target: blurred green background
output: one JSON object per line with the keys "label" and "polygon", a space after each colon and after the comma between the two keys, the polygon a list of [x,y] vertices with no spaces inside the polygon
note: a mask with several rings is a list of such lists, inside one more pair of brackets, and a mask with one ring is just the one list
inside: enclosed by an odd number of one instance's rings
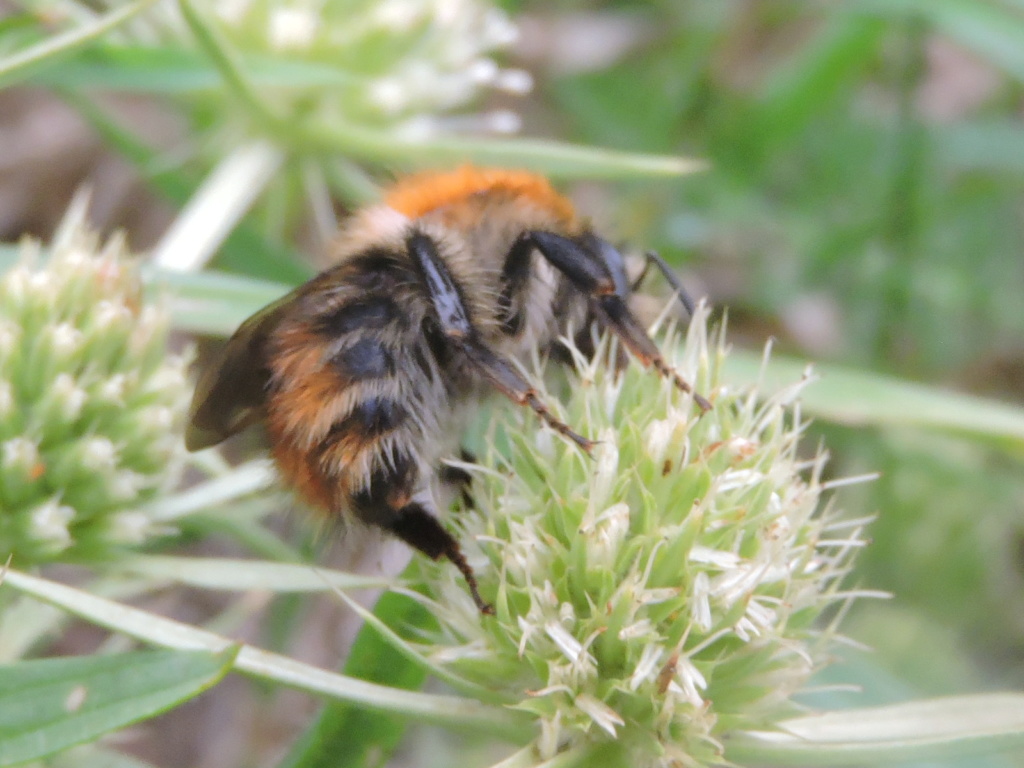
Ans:
{"label": "blurred green background", "polygon": [[[486,106],[520,112],[524,134],[637,152],[686,155],[709,160],[710,170],[684,179],[565,182],[567,190],[607,233],[660,252],[681,271],[691,290],[728,309],[731,336],[736,345],[758,351],[770,336],[781,355],[888,375],[934,387],[1024,406],[1024,3],[1019,0],[940,0],[557,2],[503,2],[522,33],[502,62],[531,72],[536,85],[529,96],[491,95]],[[894,593],[893,599],[858,602],[844,625],[846,635],[875,649],[870,655],[851,649],[827,680],[864,684],[863,695],[830,693],[817,700],[831,705],[1024,686],[1024,439],[942,433],[874,419],[860,425],[821,420],[807,433],[808,450],[823,441],[833,454],[833,477],[881,471],[880,480],[840,491],[837,501],[854,516],[878,515],[853,584]],[[90,47],[70,64],[36,71],[28,83],[0,92],[0,239],[49,232],[79,182],[94,184],[94,214],[104,227],[126,226],[136,247],[151,246],[227,147],[202,77],[210,72],[186,47],[165,43],[156,57],[112,45]],[[292,284],[316,267],[323,211],[309,205],[311,156],[292,155],[214,263],[229,271]],[[357,166],[330,156],[318,200],[331,200],[328,213],[340,215],[370,189],[368,181],[400,170],[401,162]],[[17,49],[45,34],[37,4],[0,3],[0,53]],[[853,390],[850,401],[884,395]]]}

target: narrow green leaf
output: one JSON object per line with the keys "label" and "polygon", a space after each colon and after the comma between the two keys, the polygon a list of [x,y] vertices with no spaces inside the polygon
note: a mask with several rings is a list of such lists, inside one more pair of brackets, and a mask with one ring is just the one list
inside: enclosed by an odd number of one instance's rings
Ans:
{"label": "narrow green leaf", "polygon": [[[818,380],[805,389],[801,396],[802,410],[814,417],[854,426],[907,426],[938,430],[994,443],[1006,449],[1024,454],[1024,409],[995,401],[910,382],[880,374],[824,364],[812,366]],[[738,383],[762,382],[766,391],[775,390],[799,380],[807,368],[807,364],[796,360],[773,356],[766,369],[762,371],[762,357],[736,350],[725,363],[728,380]]]}
{"label": "narrow green leaf", "polygon": [[0,766],[9,766],[44,757],[153,716],[193,697],[217,683],[231,668],[237,650],[230,647],[216,653],[205,651],[143,651],[115,655],[75,657],[26,661],[0,668]]}
{"label": "narrow green leaf", "polygon": [[174,522],[200,511],[217,509],[227,503],[275,487],[280,480],[270,460],[254,459],[229,469],[216,476],[178,492],[158,498],[146,505],[145,510],[148,515],[161,522]]}
{"label": "narrow green leaf", "polygon": [[[32,78],[33,84],[71,89],[98,88],[107,91],[118,90],[154,94],[185,94],[215,91],[223,88],[223,77],[207,58],[192,50],[182,48],[123,45],[97,46],[72,60],[42,71]],[[349,85],[362,79],[348,72],[316,62],[265,56],[243,56],[244,67],[255,87],[296,89],[335,88]]]}
{"label": "narrow green leaf", "polygon": [[313,592],[356,589],[383,588],[394,583],[391,579],[363,576],[306,565],[255,560],[142,555],[118,561],[116,570],[134,574],[171,580],[175,582],[203,588],[234,591],[267,590],[278,593]]}
{"label": "narrow green leaf", "polygon": [[[67,613],[51,606],[44,606],[29,597],[4,603],[0,625],[0,663],[12,663],[27,656],[36,646],[59,635],[70,618]],[[153,589],[153,582],[142,579],[123,579],[103,577],[89,583],[89,589],[92,593],[115,599],[132,598]]]}
{"label": "narrow green leaf", "polygon": [[0,60],[0,88],[9,86],[30,76],[35,72],[54,63],[61,58],[73,54],[132,18],[153,4],[157,0],[138,0],[132,3],[99,17],[93,22],[46,39],[24,51],[6,56]]}
{"label": "narrow green leaf", "polygon": [[[365,628],[376,633],[385,645],[397,652],[404,660],[422,668],[439,680],[459,692],[490,703],[511,703],[507,697],[463,678],[447,669],[443,665],[423,656],[417,649],[392,629],[393,622],[389,622],[376,614],[382,611],[380,604],[371,612],[358,603],[355,599],[339,591],[337,596],[363,619]],[[420,614],[410,609],[406,612],[411,616]],[[429,606],[424,601],[423,606],[424,610],[428,610]],[[415,563],[409,568],[416,568]]]}
{"label": "narrow green leaf", "polygon": [[352,156],[375,162],[405,162],[413,165],[437,167],[466,162],[511,167],[520,167],[541,172],[551,177],[572,178],[599,178],[674,177],[706,170],[708,166],[704,161],[685,157],[638,154],[537,139],[502,139],[443,136],[414,140],[391,135],[381,131],[334,121],[330,124],[313,124],[296,128],[310,148]]}
{"label": "narrow green leaf", "polygon": [[[518,714],[462,698],[400,690],[335,673],[248,645],[241,645],[235,660],[234,669],[264,680],[276,682],[315,694],[377,710],[401,714],[424,721],[455,728],[476,730],[519,739],[530,733],[529,721]],[[14,570],[7,570],[4,585],[57,606],[89,621],[145,642],[182,650],[202,649],[217,652],[233,648],[236,644],[228,638],[139,609],[107,600],[69,586]]]}
{"label": "narrow green leaf", "polygon": [[741,764],[752,762],[794,765],[835,766],[861,764],[884,765],[931,758],[944,758],[1024,748],[1024,693],[1002,693],[941,698],[880,707],[835,711],[793,719],[779,724],[779,731],[740,734],[726,742],[726,758]]}

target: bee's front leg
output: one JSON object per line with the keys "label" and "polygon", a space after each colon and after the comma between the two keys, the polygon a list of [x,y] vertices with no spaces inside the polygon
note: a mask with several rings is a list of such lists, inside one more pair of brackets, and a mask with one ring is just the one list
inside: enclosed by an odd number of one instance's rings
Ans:
{"label": "bee's front leg", "polygon": [[483,378],[497,390],[517,404],[528,406],[548,425],[590,453],[595,445],[592,441],[574,432],[568,425],[556,418],[512,362],[490,348],[482,341],[473,325],[458,288],[444,261],[438,254],[436,244],[426,234],[416,232],[407,239],[407,249],[419,271],[422,284],[433,308],[438,328],[446,343],[461,353]]}
{"label": "bee's front leg", "polygon": [[658,349],[638,320],[634,317],[627,304],[629,289],[626,279],[621,255],[611,245],[592,236],[579,239],[568,238],[552,232],[534,231],[526,235],[545,259],[565,275],[576,288],[589,298],[594,313],[645,366],[652,366],[663,376],[671,380],[680,390],[690,393],[700,409],[704,411],[710,410],[711,403],[694,391],[690,384],[668,365]]}

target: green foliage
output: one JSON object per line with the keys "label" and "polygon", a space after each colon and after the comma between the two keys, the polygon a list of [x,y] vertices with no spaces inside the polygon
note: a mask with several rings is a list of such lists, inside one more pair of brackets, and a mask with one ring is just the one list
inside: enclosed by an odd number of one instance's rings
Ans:
{"label": "green foliage", "polygon": [[12,766],[50,755],[165,711],[197,695],[218,682],[230,669],[235,654],[233,650],[218,653],[160,650],[120,654],[46,659],[20,662],[0,669],[0,766]]}

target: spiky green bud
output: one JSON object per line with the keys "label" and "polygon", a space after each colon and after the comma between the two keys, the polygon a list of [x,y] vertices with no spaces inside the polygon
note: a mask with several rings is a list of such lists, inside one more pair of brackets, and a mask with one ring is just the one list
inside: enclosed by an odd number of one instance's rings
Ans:
{"label": "spiky green bud", "polygon": [[168,316],[161,308],[144,303],[138,274],[120,237],[101,245],[76,214],[70,214],[57,241],[45,258],[37,242],[23,244],[20,263],[0,277],[0,556],[11,554],[18,566],[56,559],[89,559],[109,556],[113,548],[138,545],[164,529],[140,510],[149,499],[176,480],[181,463],[180,428],[188,395],[184,358],[167,353]]}
{"label": "spiky green bud", "polygon": [[481,616],[454,569],[428,564],[428,583],[445,636],[436,653],[465,677],[504,694],[513,707],[532,713],[538,721],[537,747],[543,759],[566,747],[600,742],[625,751],[630,766],[707,766],[723,761],[723,741],[733,729],[761,728],[793,712],[790,698],[823,662],[831,631],[818,626],[825,608],[846,597],[838,588],[853,552],[863,543],[857,525],[849,528],[821,498],[824,455],[802,458],[797,447],[804,426],[795,405],[801,384],[770,397],[728,388],[719,377],[725,351],[719,339],[708,341],[705,312],[692,322],[678,370],[715,404],[704,415],[672,384],[634,364],[618,376],[607,366],[607,350],[578,364],[578,377],[560,415],[577,430],[600,440],[593,460],[540,426],[530,414],[513,412],[505,419],[509,448],[491,454],[475,479],[476,511],[464,511],[457,517],[485,598],[493,601],[497,616]]}

